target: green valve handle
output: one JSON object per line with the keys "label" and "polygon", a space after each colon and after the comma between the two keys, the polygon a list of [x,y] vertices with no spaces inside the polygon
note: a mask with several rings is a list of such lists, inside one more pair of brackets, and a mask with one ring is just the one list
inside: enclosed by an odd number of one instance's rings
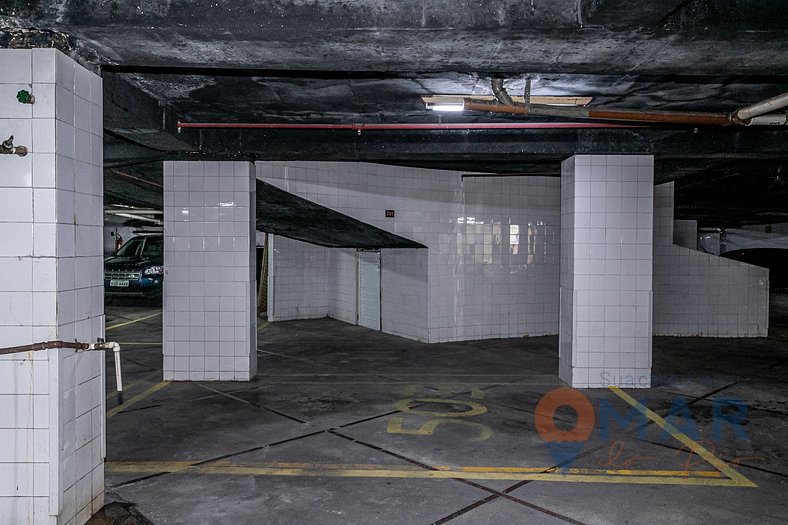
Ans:
{"label": "green valve handle", "polygon": [[33,104],[35,101],[35,97],[29,92],[25,90],[20,90],[17,94],[17,99],[20,103],[25,104]]}

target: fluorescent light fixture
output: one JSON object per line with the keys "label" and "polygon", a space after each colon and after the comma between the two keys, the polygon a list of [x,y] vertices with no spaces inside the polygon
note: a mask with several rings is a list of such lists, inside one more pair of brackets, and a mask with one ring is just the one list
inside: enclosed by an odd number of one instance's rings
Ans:
{"label": "fluorescent light fixture", "polygon": [[[495,101],[495,97],[491,95],[477,95],[469,94],[467,95],[433,95],[420,97],[427,108],[436,111],[462,111],[465,98],[484,101]],[[592,97],[586,96],[530,96],[530,104],[558,106],[576,106],[581,107],[586,106],[592,101]],[[524,103],[525,99],[521,96],[511,96],[515,102]]]}
{"label": "fluorescent light fixture", "polygon": [[430,102],[425,102],[426,108],[429,110],[440,112],[460,112],[464,111],[464,103],[462,99],[457,100],[459,101],[454,101],[438,102],[434,103]]}
{"label": "fluorescent light fixture", "polygon": [[152,223],[157,225],[161,225],[163,223],[160,220],[130,213],[116,213],[115,215],[122,217],[134,219]]}

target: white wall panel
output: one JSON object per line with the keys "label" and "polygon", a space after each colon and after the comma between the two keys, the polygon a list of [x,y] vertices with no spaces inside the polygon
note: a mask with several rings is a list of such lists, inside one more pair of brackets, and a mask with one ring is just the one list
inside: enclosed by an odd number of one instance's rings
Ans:
{"label": "white wall panel", "polygon": [[733,337],[765,337],[768,333],[769,273],[766,269],[698,251],[673,244],[673,206],[673,182],[655,187],[654,288],[654,335]]}
{"label": "white wall panel", "polygon": [[[255,188],[251,163],[245,162],[164,162],[164,204],[165,266],[163,328],[164,379],[175,380],[250,380],[256,373],[256,331],[255,221]],[[233,190],[217,191],[219,187]]]}
{"label": "white wall panel", "polygon": [[[407,168],[360,163],[302,162],[257,162],[258,178],[305,198],[426,245],[428,250],[384,250],[382,267],[383,295],[382,329],[387,332],[432,342],[556,333],[558,328],[558,259],[559,237],[558,179],[539,177],[462,179],[460,172]],[[410,284],[407,299],[394,285],[400,275]],[[397,270],[388,277],[388,257],[394,257]],[[385,218],[386,209],[395,209],[395,218]],[[414,300],[413,307],[405,304],[406,300]],[[416,257],[408,262],[406,254]]]}
{"label": "white wall panel", "polygon": [[[305,162],[257,162],[257,177],[305,198],[426,245],[429,250],[382,250],[382,331],[431,342],[558,333],[559,307],[560,179],[539,177],[461,178],[462,173],[357,163]],[[655,229],[654,256],[654,333],[668,335],[760,335],[766,332],[768,291],[763,270],[717,258],[703,259],[670,247],[673,238],[672,207],[657,194]],[[348,285],[338,286],[345,309],[332,306],[333,291],[326,288],[308,296],[320,299],[306,303],[306,297],[297,298],[301,313],[290,310],[285,318],[301,315],[340,317],[335,313],[342,310],[350,323],[356,309],[348,299],[357,293]],[[289,277],[281,284],[290,288],[286,299],[292,306],[299,288],[325,279],[300,282],[291,260],[284,267]],[[328,250],[305,267],[324,276],[333,265],[329,255],[338,251]],[[707,284],[685,285],[702,271],[705,276],[703,282],[717,283],[710,292]],[[672,264],[683,272],[669,281],[665,273]],[[659,214],[669,205],[671,222],[661,221]],[[730,306],[744,304],[746,313],[732,313]],[[747,267],[747,280],[738,279],[741,267]],[[385,209],[395,209],[395,218],[385,218]],[[724,266],[725,285],[715,268]],[[677,317],[675,312],[691,310],[691,316]],[[676,281],[684,282],[684,288],[669,288]],[[701,318],[702,303],[710,313]],[[344,283],[356,281],[352,274]]]}

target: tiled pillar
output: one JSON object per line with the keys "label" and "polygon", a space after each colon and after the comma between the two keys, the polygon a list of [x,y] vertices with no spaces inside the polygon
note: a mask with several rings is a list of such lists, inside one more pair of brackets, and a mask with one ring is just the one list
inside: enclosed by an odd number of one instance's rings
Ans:
{"label": "tiled pillar", "polygon": [[256,374],[255,188],[253,164],[246,162],[164,162],[165,266],[163,332],[164,378],[168,380],[230,380],[247,381]]}
{"label": "tiled pillar", "polygon": [[[0,347],[22,345],[51,340],[93,342],[104,335],[102,237],[103,206],[102,161],[102,79],[54,49],[0,50],[0,141],[14,135],[14,144],[28,147],[28,156],[0,155]],[[0,356],[0,523],[68,524],[81,525],[103,505],[104,417],[104,356],[99,352],[80,352],[60,349]],[[20,104],[15,96],[22,89],[34,95],[34,104]]]}
{"label": "tiled pillar", "polygon": [[651,378],[652,291],[653,187],[653,156],[577,155],[563,162],[561,188],[561,226],[559,372],[561,379],[574,387],[588,388],[614,386],[650,388]]}

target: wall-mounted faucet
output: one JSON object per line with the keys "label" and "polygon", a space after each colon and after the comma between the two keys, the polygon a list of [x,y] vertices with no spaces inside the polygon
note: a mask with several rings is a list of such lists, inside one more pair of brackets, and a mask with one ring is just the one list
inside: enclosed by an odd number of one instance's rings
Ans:
{"label": "wall-mounted faucet", "polygon": [[20,90],[17,94],[17,99],[19,103],[26,104],[35,104],[35,97],[29,91],[25,90]]}
{"label": "wall-mounted faucet", "polygon": [[13,141],[13,136],[11,136],[0,144],[0,154],[15,154],[21,157],[25,156],[28,152],[28,148],[24,146],[14,146]]}

